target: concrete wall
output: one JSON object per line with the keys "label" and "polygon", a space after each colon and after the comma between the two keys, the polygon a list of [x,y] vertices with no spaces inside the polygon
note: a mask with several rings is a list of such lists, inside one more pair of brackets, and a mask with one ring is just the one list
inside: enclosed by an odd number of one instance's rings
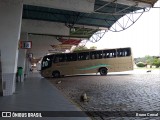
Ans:
{"label": "concrete wall", "polygon": [[42,57],[48,53],[48,49],[49,50],[53,48],[49,45],[58,44],[60,43],[55,39],[57,38],[50,36],[36,35],[29,35],[28,39],[30,40],[28,41],[32,41],[32,49],[28,49],[27,53],[33,53],[33,57],[38,58]]}

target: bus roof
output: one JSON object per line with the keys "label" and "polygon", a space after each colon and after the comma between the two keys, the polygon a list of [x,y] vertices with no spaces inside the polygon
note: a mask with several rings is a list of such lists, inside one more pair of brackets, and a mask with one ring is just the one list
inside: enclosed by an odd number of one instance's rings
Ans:
{"label": "bus roof", "polygon": [[88,52],[96,51],[109,50],[122,49],[127,48],[132,49],[129,47],[125,47],[121,48],[112,48],[100,49],[96,50],[98,49],[89,49],[83,50],[75,51],[68,53],[58,53],[47,55],[43,56],[46,57],[56,55],[62,54],[66,54],[75,53]]}

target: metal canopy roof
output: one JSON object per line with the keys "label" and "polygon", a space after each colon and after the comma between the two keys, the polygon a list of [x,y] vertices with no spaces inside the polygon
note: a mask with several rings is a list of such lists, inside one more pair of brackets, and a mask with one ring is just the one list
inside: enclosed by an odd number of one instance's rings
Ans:
{"label": "metal canopy roof", "polygon": [[[28,5],[24,5],[23,12],[23,18],[26,19],[42,20],[49,21],[60,22],[65,23],[65,24],[70,26],[71,27],[75,25],[73,24],[87,25],[91,26],[104,27],[110,28],[117,20],[127,13],[140,9],[141,8],[135,7],[131,7],[127,9],[128,6],[119,4],[117,8],[117,15],[115,15],[111,14],[115,12],[116,3],[112,3],[108,5],[99,10],[95,11],[98,12],[102,12],[100,13],[86,13],[71,11],[57,9],[44,7],[34,6]],[[107,2],[96,2],[95,5],[95,10],[106,3]],[[110,14],[101,14],[103,13],[112,13]],[[124,10],[125,8],[126,10]],[[118,12],[119,11],[121,12]]]}
{"label": "metal canopy roof", "polygon": [[[59,9],[50,8],[37,6],[28,5],[24,5],[23,10],[23,19],[41,20],[46,21],[51,21],[56,22],[65,23],[66,26],[72,29],[76,25],[83,25],[101,27],[110,28],[115,22],[126,14],[144,8],[138,6],[137,2],[134,2],[137,4],[129,5],[119,4],[118,2],[114,0],[115,1],[103,0],[96,0],[94,6],[94,11],[91,13],[78,12],[65,10]],[[87,28],[75,28],[74,31],[72,31],[70,32],[70,36],[77,36],[89,38],[90,37],[96,32],[99,30],[97,29]]]}

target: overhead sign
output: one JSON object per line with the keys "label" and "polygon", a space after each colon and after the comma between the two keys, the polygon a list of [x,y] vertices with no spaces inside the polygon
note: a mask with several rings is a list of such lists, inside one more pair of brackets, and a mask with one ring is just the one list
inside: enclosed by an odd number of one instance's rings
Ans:
{"label": "overhead sign", "polygon": [[23,49],[28,49],[32,48],[32,41],[20,41],[20,48]]}
{"label": "overhead sign", "polygon": [[28,53],[28,58],[31,58],[29,59],[33,58],[33,53]]}

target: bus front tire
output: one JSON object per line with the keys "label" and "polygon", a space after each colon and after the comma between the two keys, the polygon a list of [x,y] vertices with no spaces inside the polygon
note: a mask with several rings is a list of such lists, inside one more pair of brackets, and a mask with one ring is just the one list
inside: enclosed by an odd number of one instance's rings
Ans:
{"label": "bus front tire", "polygon": [[101,76],[103,76],[107,75],[108,72],[107,68],[100,68],[99,71]]}
{"label": "bus front tire", "polygon": [[60,76],[60,72],[58,71],[54,71],[53,70],[52,75],[54,78],[59,78]]}

